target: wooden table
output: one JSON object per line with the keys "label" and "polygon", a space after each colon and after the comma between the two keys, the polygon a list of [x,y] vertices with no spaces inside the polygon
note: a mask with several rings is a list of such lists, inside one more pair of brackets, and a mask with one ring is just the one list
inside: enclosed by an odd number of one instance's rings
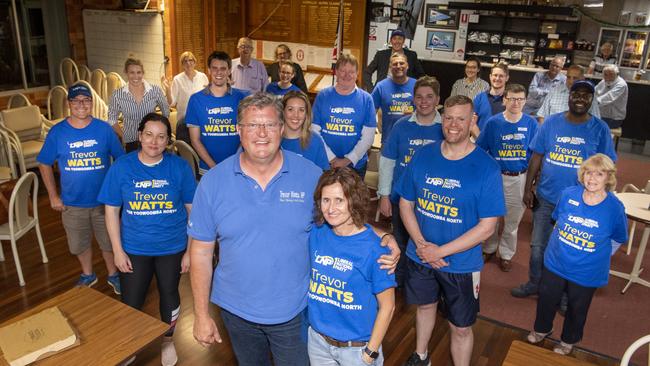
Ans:
{"label": "wooden table", "polygon": [[595,366],[594,364],[571,357],[558,354],[551,350],[547,349],[521,341],[516,340],[512,342],[502,366],[547,366],[551,365],[556,366]]}
{"label": "wooden table", "polygon": [[629,219],[636,221],[645,225],[642,236],[639,248],[637,252],[632,270],[629,274],[617,271],[610,270],[610,274],[628,280],[628,282],[620,293],[625,293],[632,283],[637,283],[650,288],[650,282],[639,277],[643,270],[641,267],[642,262],[650,235],[650,211],[648,208],[650,205],[650,194],[642,193],[615,193],[624,205],[626,214]]}
{"label": "wooden table", "polygon": [[[169,325],[142,312],[136,310],[120,302],[97,291],[86,287],[75,287],[7,321],[0,326],[4,326],[53,306],[58,306],[61,311],[69,320],[71,324],[80,336],[81,344],[78,346],[42,360],[35,364],[40,365],[116,365],[123,362],[161,336],[169,329]],[[0,360],[4,362],[4,356]]]}

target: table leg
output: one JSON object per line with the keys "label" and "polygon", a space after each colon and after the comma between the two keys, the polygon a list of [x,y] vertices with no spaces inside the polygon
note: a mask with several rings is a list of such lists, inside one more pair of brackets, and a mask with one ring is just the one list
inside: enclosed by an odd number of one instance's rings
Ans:
{"label": "table leg", "polygon": [[644,280],[639,277],[643,270],[641,267],[642,262],[645,251],[650,235],[650,226],[646,225],[643,232],[640,244],[635,260],[632,271],[629,274],[616,271],[610,271],[611,275],[626,279],[628,279],[628,283],[626,285],[621,291],[622,295],[625,293],[632,283],[638,283],[646,287],[650,287],[650,282]]}

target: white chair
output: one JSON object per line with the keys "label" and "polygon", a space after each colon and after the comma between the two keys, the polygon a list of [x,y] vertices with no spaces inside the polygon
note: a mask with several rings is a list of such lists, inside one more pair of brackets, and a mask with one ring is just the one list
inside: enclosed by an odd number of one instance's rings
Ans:
{"label": "white chair", "polygon": [[58,122],[64,118],[66,118],[70,113],[67,97],[68,94],[67,89],[62,86],[58,85],[50,89],[47,100],[48,119],[54,122],[54,121]]}
{"label": "white chair", "polygon": [[175,152],[181,157],[186,160],[192,169],[195,178],[199,177],[198,176],[199,164],[199,157],[191,146],[185,142],[181,140],[175,140],[172,146]]}
{"label": "white chair", "polygon": [[[4,130],[0,129],[0,184],[10,180],[16,179],[24,174],[26,171],[21,149],[12,141]],[[18,171],[16,167],[15,161],[18,161]]]}
{"label": "white chair", "polygon": [[78,66],[79,72],[79,80],[84,80],[88,82],[92,81],[91,80],[91,71],[86,64],[82,64]]}
{"label": "white chair", "polygon": [[108,103],[108,97],[106,91],[106,76],[105,72],[101,69],[96,69],[92,71],[89,83],[90,83],[93,88],[100,96],[104,101],[104,102]]}
{"label": "white chair", "polygon": [[[629,366],[630,360],[635,351],[645,344],[650,344],[650,335],[647,335],[640,338],[630,345],[625,352],[623,356],[621,361],[620,366]],[[647,365],[650,365],[650,346],[648,352],[648,361]]]}
{"label": "white chair", "polygon": [[22,153],[27,167],[30,168],[38,166],[36,159],[43,145],[46,132],[53,125],[40,112],[40,107],[33,105],[0,111],[0,126]]}
{"label": "white chair", "polygon": [[9,109],[32,105],[31,104],[31,103],[27,97],[23,94],[21,93],[17,93],[10,96],[6,108]]}
{"label": "white chair", "polygon": [[[38,197],[38,180],[36,176],[33,172],[27,172],[18,181],[12,192],[9,204],[9,219],[7,223],[0,226],[0,240],[10,240],[20,286],[24,286],[25,284],[17,248],[17,240],[30,230],[35,229],[43,263],[47,263],[48,261],[39,225],[37,195]],[[31,194],[31,204],[33,212],[33,216],[29,216],[30,196]],[[5,259],[0,246],[0,261]]]}
{"label": "white chair", "polygon": [[[623,187],[621,191],[622,193],[630,191],[638,193],[643,193],[650,194],[650,180],[648,180],[644,189],[640,189],[632,184],[627,184]],[[632,225],[630,226],[629,237],[626,253],[628,255],[630,254],[634,238],[634,235],[636,227],[636,221],[632,221]]]}
{"label": "white chair", "polygon": [[67,58],[63,58],[60,63],[59,68],[62,85],[65,87],[67,87],[73,84],[80,79],[79,70],[74,60]]}

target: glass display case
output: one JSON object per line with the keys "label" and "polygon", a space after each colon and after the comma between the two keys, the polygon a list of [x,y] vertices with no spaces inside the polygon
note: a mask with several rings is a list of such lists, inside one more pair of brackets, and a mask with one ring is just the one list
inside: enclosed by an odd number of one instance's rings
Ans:
{"label": "glass display case", "polygon": [[619,62],[619,67],[636,68],[640,68],[646,46],[648,37],[648,32],[642,31],[635,31],[629,30],[625,33],[621,55]]}

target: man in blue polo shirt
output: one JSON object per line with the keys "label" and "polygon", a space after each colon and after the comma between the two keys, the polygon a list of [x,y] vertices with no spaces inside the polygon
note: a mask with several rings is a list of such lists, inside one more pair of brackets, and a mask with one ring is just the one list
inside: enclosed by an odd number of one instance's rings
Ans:
{"label": "man in blue polo shirt", "polygon": [[503,112],[505,109],[503,102],[503,95],[506,84],[509,78],[508,64],[499,63],[492,66],[489,78],[490,84],[490,89],[477,95],[474,99],[474,110],[478,117],[477,123],[472,129],[472,135],[477,137],[484,128],[487,121],[493,115]]}
{"label": "man in blue polo shirt", "polygon": [[189,130],[192,145],[201,160],[199,168],[202,174],[236,152],[240,142],[236,129],[237,117],[237,105],[249,92],[231,87],[228,83],[231,67],[231,60],[227,53],[220,51],[214,51],[208,58],[208,69],[211,80],[210,84],[203,90],[192,95],[189,100],[185,120]]}
{"label": "man in blue polo shirt", "polygon": [[[47,190],[51,206],[56,211],[61,212],[70,252],[77,257],[81,265],[82,271],[77,286],[93,286],[97,281],[97,276],[93,270],[91,241],[93,232],[100,247],[109,275],[107,281],[117,295],[121,292],[118,272],[114,262],[113,252],[106,228],[103,204],[97,200],[98,193],[112,160],[125,153],[116,135],[108,123],[92,117],[91,113],[93,100],[91,91],[86,85],[71,85],[68,91],[68,101],[71,115],[51,128],[37,159],[42,178]],[[59,164],[61,193],[58,194],[52,166],[55,162]]]}
{"label": "man in blue polo shirt", "polygon": [[408,277],[405,285],[407,302],[418,306],[416,313],[416,349],[407,362],[409,366],[429,365],[428,344],[435,324],[438,301],[443,298],[447,306],[451,338],[451,355],[455,366],[469,366],[473,347],[472,326],[476,320],[479,304],[480,271],[483,266],[481,251],[481,242],[489,237],[494,231],[498,217],[506,214],[499,166],[487,153],[473,144],[470,139],[470,130],[475,124],[472,102],[468,97],[457,95],[446,99],[442,125],[444,140],[423,146],[416,152],[398,184],[397,193],[400,197],[400,214],[410,237],[407,249],[408,265]]}
{"label": "man in blue polo shirt", "polygon": [[383,147],[395,122],[405,115],[409,115],[413,113],[413,91],[415,84],[415,79],[408,77],[407,73],[409,66],[405,55],[394,53],[390,59],[390,63],[391,77],[380,81],[375,87],[371,95],[374,103],[375,109],[381,109],[382,112],[381,117],[381,142]]}
{"label": "man in blue polo shirt", "polygon": [[[544,252],[553,228],[552,215],[561,193],[565,188],[578,184],[577,173],[580,164],[595,153],[604,153],[615,162],[616,156],[608,127],[605,122],[588,113],[594,98],[594,86],[589,81],[579,80],[571,86],[568,103],[570,111],[551,115],[540,127],[530,146],[533,153],[528,168],[524,193],[524,204],[533,210],[533,229],[531,241],[531,255],[529,265],[529,281],[511,290],[512,296],[521,298],[537,294],[543,267]],[[534,181],[541,167],[541,172],[537,181],[536,196],[533,192]]]}
{"label": "man in blue polo shirt", "polygon": [[[269,353],[272,354],[275,365],[308,365],[306,340],[301,333],[309,280],[309,263],[308,240],[313,221],[313,193],[322,170],[308,160],[286,150],[280,150],[283,128],[282,103],[272,95],[259,93],[245,98],[239,105],[237,127],[243,150],[222,162],[203,177],[197,189],[188,226],[188,233],[193,239],[191,247],[191,275],[195,317],[194,336],[203,346],[222,341],[219,332],[208,310],[209,300],[220,307],[222,319],[229,334],[238,363],[243,366],[270,365]],[[219,239],[219,263],[213,275],[212,259],[216,239]],[[394,266],[399,255],[395,244],[390,247],[396,254],[383,261]],[[273,216],[282,220],[272,220]]]}

